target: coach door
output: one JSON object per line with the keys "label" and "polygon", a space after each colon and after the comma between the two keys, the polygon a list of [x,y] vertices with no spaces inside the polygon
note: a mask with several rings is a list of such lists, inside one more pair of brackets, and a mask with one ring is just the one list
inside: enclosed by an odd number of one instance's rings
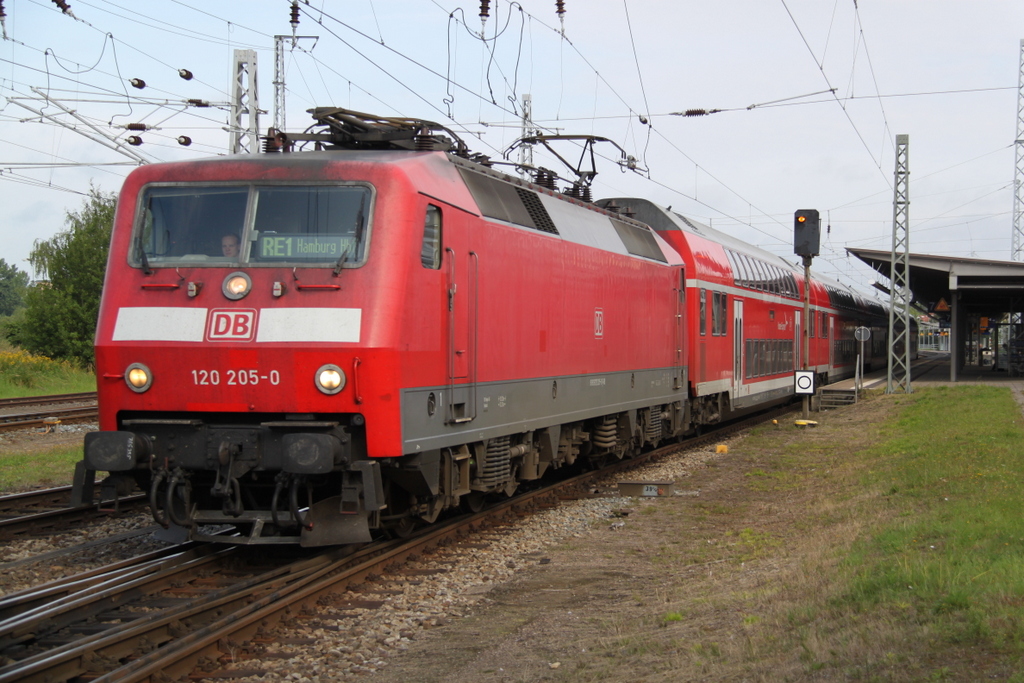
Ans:
{"label": "coach door", "polygon": [[802,359],[803,349],[801,325],[802,325],[801,311],[794,311],[794,317],[795,321],[794,330],[794,345],[795,351],[793,355],[794,361],[794,371],[802,368]]}
{"label": "coach door", "polygon": [[742,300],[734,298],[734,312],[733,335],[734,348],[733,377],[733,394],[734,398],[739,397],[742,388],[743,380],[743,360],[744,342],[743,319],[743,307],[744,303]]}
{"label": "coach door", "polygon": [[[476,417],[476,379],[479,255],[460,239],[450,240],[445,249],[448,277],[447,297],[448,315],[448,380],[447,423],[452,424],[468,422]],[[465,236],[465,231],[450,230],[449,234],[458,232]]]}
{"label": "coach door", "polygon": [[674,326],[675,348],[674,371],[675,375],[674,388],[678,390],[683,388],[686,383],[684,367],[685,357],[684,353],[685,335],[685,312],[686,308],[685,293],[685,270],[681,268],[679,272],[679,279],[676,300],[675,322]]}

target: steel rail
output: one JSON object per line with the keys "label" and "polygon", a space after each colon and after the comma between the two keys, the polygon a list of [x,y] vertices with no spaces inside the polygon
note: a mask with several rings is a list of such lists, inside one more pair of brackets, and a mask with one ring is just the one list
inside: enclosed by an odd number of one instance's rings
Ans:
{"label": "steel rail", "polygon": [[74,529],[100,518],[123,514],[144,508],[148,503],[148,497],[141,493],[121,498],[116,501],[104,501],[98,504],[59,508],[0,520],[0,541],[4,541],[52,534]]}
{"label": "steel rail", "polygon": [[0,514],[5,514],[12,511],[20,511],[41,506],[56,507],[67,506],[70,501],[72,486],[64,486],[20,492],[0,496]]}
{"label": "steel rail", "polygon": [[95,402],[97,399],[97,392],[81,392],[83,393],[60,394],[39,396],[6,398],[0,399],[0,408],[27,405],[40,405],[62,403],[82,402],[86,401]]}
{"label": "steel rail", "polygon": [[71,420],[96,419],[98,415],[98,405],[94,405],[63,408],[56,408],[41,412],[24,413],[0,415],[0,431],[6,431],[31,427],[46,426],[52,418],[60,421]]}

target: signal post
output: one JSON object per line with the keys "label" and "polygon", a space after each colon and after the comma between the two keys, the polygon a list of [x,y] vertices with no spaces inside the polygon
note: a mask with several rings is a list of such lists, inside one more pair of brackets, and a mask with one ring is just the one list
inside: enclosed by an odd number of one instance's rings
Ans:
{"label": "signal post", "polygon": [[804,268],[804,309],[801,336],[801,371],[795,371],[794,384],[795,394],[802,395],[803,405],[803,419],[809,419],[810,396],[815,393],[814,372],[808,370],[809,358],[810,292],[810,268],[813,256],[818,255],[820,242],[820,216],[818,211],[813,209],[797,210],[794,217],[794,253],[802,257]]}

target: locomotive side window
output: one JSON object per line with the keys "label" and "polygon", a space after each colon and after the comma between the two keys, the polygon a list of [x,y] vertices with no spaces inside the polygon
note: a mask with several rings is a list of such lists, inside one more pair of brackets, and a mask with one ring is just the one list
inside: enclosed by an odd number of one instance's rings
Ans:
{"label": "locomotive side window", "polygon": [[421,262],[424,268],[439,269],[441,265],[441,246],[442,214],[439,207],[432,205],[428,205],[426,213],[421,251]]}

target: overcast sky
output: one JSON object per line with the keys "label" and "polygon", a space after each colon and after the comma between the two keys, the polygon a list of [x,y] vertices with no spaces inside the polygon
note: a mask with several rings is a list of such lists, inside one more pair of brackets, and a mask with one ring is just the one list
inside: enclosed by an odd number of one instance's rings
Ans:
{"label": "overcast sky", "polygon": [[[866,266],[846,256],[845,247],[891,248],[895,135],[909,134],[911,251],[1009,260],[1011,240],[1020,43],[1024,35],[1024,3],[1015,0],[566,0],[563,24],[552,0],[491,1],[481,41],[480,2],[423,0],[303,0],[296,35],[307,36],[286,51],[287,129],[302,130],[311,122],[307,108],[336,105],[367,112],[435,120],[459,132],[474,150],[499,159],[519,134],[521,95],[532,95],[534,121],[546,132],[601,135],[618,143],[647,173],[622,170],[615,146],[600,145],[594,196],[644,196],[792,260],[793,210],[817,207],[829,229],[813,267],[867,291],[872,274]],[[25,269],[34,240],[50,238],[65,226],[65,212],[78,210],[91,186],[114,192],[137,161],[106,146],[138,134],[144,144],[130,148],[153,162],[226,154],[234,49],[256,49],[261,130],[273,124],[274,35],[292,35],[288,0],[152,0],[67,0],[71,17],[50,0],[3,0],[6,39],[0,45],[0,203],[0,257]],[[534,162],[569,175],[552,157],[537,151]],[[722,110],[700,117],[673,116],[689,109]],[[158,129],[131,134],[128,123],[145,123]],[[209,101],[209,109],[186,106],[188,98]],[[579,149],[568,145],[562,155],[577,162]],[[182,134],[193,138],[190,148],[176,144]],[[133,77],[147,82],[142,91],[128,84]],[[178,69],[190,69],[193,80],[180,78]]]}

